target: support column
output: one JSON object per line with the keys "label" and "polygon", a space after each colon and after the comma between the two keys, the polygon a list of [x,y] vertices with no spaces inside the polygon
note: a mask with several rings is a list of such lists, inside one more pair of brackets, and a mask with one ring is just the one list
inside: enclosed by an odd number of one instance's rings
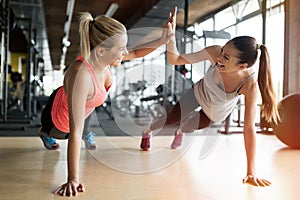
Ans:
{"label": "support column", "polygon": [[285,54],[284,55],[284,70],[283,91],[283,95],[285,96],[291,93],[300,92],[300,27],[300,0],[285,0],[285,41],[284,50]]}

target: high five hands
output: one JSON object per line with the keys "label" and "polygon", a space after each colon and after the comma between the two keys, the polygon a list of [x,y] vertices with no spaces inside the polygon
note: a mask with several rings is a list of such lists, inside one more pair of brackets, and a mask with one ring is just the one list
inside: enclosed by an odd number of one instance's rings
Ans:
{"label": "high five hands", "polygon": [[169,17],[166,23],[166,28],[170,31],[169,34],[169,35],[171,34],[175,34],[176,24],[177,6],[176,8],[176,5],[173,9],[173,10],[172,14],[170,11],[169,16]]}
{"label": "high five hands", "polygon": [[167,43],[172,39],[175,37],[176,20],[177,8],[178,7],[174,6],[172,14],[170,11],[169,16],[165,24],[165,26],[162,33],[161,37],[162,43]]}

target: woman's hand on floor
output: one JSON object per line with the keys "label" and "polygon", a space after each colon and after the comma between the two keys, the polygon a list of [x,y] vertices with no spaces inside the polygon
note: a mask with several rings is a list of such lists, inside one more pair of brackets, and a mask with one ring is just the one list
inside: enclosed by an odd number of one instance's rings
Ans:
{"label": "woman's hand on floor", "polygon": [[248,175],[243,179],[243,183],[247,183],[255,186],[261,186],[263,187],[272,185],[270,184],[272,183],[264,179],[261,179],[253,175]]}
{"label": "woman's hand on floor", "polygon": [[84,186],[82,183],[79,183],[75,181],[68,181],[68,182],[62,185],[53,193],[58,194],[61,196],[77,196],[78,191],[79,192],[83,192],[85,191]]}

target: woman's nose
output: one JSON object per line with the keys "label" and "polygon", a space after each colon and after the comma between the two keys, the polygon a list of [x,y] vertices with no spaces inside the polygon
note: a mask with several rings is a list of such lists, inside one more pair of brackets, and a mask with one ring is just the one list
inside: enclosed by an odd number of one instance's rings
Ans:
{"label": "woman's nose", "polygon": [[124,55],[128,55],[129,53],[127,48],[125,48]]}

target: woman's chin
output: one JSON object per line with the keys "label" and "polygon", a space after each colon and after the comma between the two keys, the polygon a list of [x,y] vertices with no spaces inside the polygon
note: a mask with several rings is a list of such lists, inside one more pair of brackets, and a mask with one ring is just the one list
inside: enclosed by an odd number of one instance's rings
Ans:
{"label": "woman's chin", "polygon": [[121,61],[117,60],[118,61],[114,61],[111,65],[111,66],[116,67],[121,65]]}

